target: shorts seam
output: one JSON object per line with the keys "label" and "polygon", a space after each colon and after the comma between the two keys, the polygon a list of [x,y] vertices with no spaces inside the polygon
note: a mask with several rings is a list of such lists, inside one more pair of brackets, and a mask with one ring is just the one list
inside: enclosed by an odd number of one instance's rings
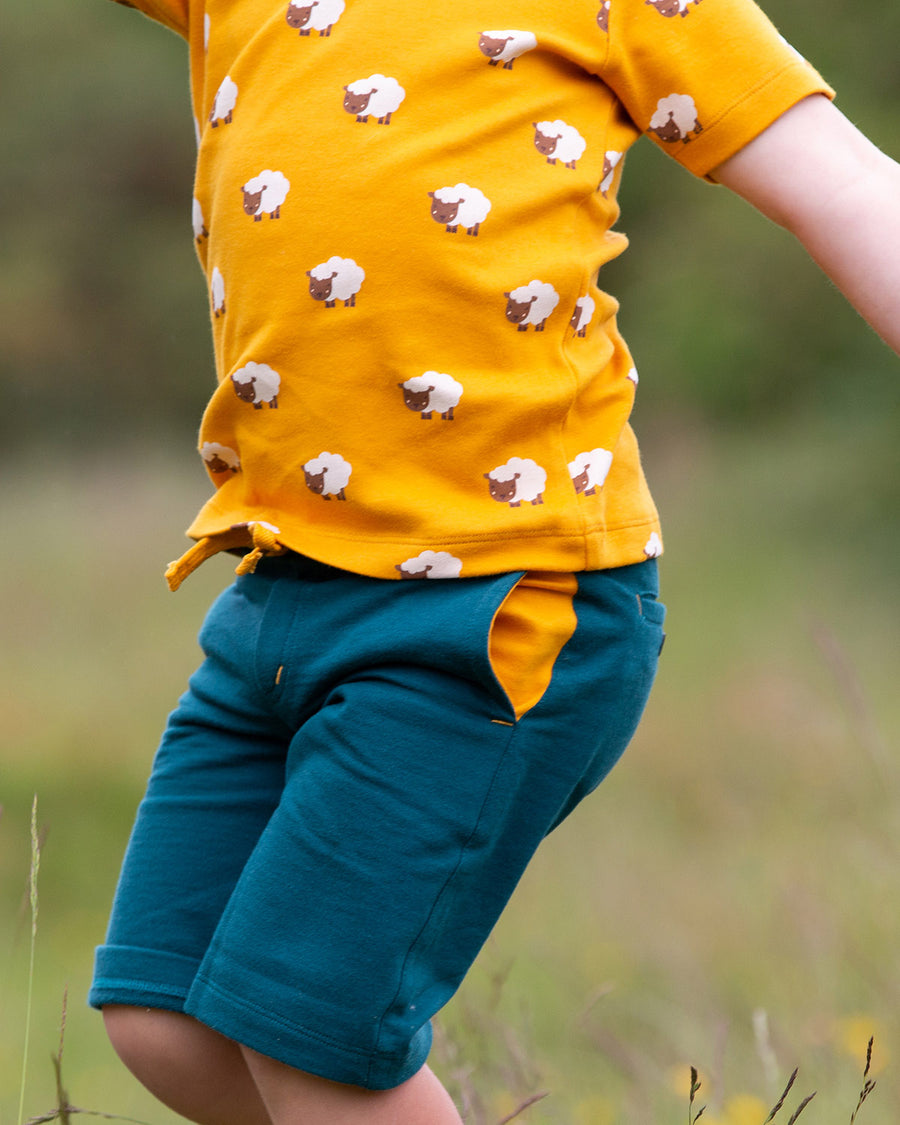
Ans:
{"label": "shorts seam", "polygon": [[[286,587],[279,582],[281,575],[271,580],[271,586],[267,593],[265,605],[260,614],[252,665],[252,677],[257,690],[272,708],[280,695],[281,679],[281,669],[279,665],[283,660],[287,641],[293,630],[299,609],[296,599],[292,599],[289,622],[285,622],[279,640],[278,652],[275,660],[271,662],[271,671],[275,675],[267,679],[263,666],[269,653],[263,647],[272,631],[269,626],[275,611],[274,603],[277,594]],[[280,616],[282,620],[285,615],[282,605]]]}
{"label": "shorts seam", "polygon": [[155,982],[133,978],[101,978],[92,987],[92,991],[99,992],[114,992],[118,990],[131,990],[168,996],[184,1001],[188,994],[187,990]]}
{"label": "shorts seam", "polygon": [[[172,1000],[176,1000],[183,1005],[187,999],[189,990],[181,988],[173,988],[168,984],[163,984],[153,981],[136,980],[122,976],[116,976],[108,980],[101,980],[91,985],[91,992],[96,993],[98,997],[107,994],[111,998],[100,1002],[105,1003],[123,1003],[130,1006],[135,1004],[133,1000],[115,1000],[116,994],[121,992],[134,993],[140,993],[147,997],[164,997]],[[153,1003],[147,1002],[147,1007],[154,1007]]]}
{"label": "shorts seam", "polygon": [[377,1053],[352,1047],[343,1042],[308,1028],[304,1025],[286,1019],[270,1009],[238,996],[216,984],[207,977],[198,975],[195,982],[207,990],[226,1000],[235,1007],[254,1012],[272,1023],[292,1032],[301,1034],[309,1039],[323,1044],[355,1057],[366,1060],[370,1063],[377,1061],[402,1061],[406,1054],[395,1054]]}
{"label": "shorts seam", "polygon": [[432,901],[428,915],[408,949],[398,976],[397,988],[393,997],[381,1016],[375,1042],[380,1040],[386,1019],[395,1006],[402,990],[404,979],[411,956],[425,933],[436,910],[447,889],[462,867],[463,861],[480,826],[489,800],[496,787],[499,774],[510,753],[519,728],[519,722],[509,726],[509,734],[505,747],[500,755],[471,830],[460,849],[454,866]]}

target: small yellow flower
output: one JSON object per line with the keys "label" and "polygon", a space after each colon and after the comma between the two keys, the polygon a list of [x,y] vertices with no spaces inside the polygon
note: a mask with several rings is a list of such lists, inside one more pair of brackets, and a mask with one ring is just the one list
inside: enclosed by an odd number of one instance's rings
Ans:
{"label": "small yellow flower", "polygon": [[734,1098],[729,1098],[724,1107],[721,1117],[704,1114],[700,1121],[710,1125],[758,1125],[765,1120],[768,1113],[768,1106],[750,1093],[737,1093]]}
{"label": "small yellow flower", "polygon": [[615,1106],[607,1099],[597,1095],[583,1099],[575,1105],[573,1117],[574,1125],[612,1125],[616,1119]]}
{"label": "small yellow flower", "polygon": [[880,1073],[886,1065],[889,1057],[885,1043],[886,1038],[883,1026],[879,1020],[869,1016],[858,1014],[836,1020],[833,1031],[834,1040],[838,1048],[847,1055],[857,1060],[864,1066],[870,1038],[874,1038],[870,1075]]}
{"label": "small yellow flower", "polygon": [[[668,1068],[667,1074],[669,1088],[680,1097],[689,1098],[691,1087],[691,1066],[687,1064],[679,1064]],[[698,1074],[698,1080],[701,1085],[699,1091],[695,1096],[695,1101],[703,1101],[710,1088],[707,1076],[701,1070]]]}

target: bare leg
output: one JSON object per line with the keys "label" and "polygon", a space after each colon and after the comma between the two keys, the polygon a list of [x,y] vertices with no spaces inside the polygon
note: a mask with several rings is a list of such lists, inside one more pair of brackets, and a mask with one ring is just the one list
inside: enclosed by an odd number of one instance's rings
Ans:
{"label": "bare leg", "polygon": [[103,1015],[109,1037],[118,1055],[139,1081],[166,1106],[199,1125],[273,1125],[239,1046],[188,1016],[163,1010],[110,1005],[103,1008]]}
{"label": "bare leg", "polygon": [[449,1096],[433,1073],[426,1066],[399,1087],[383,1091],[373,1091],[328,1081],[292,1068],[243,1047],[247,1063],[260,1091],[274,1125],[462,1125],[462,1121]]}

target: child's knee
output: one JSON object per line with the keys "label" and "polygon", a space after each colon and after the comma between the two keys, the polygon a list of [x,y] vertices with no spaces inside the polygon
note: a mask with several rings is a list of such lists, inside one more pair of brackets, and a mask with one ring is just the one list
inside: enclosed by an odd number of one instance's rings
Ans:
{"label": "child's knee", "polygon": [[256,1088],[237,1045],[190,1017],[176,1012],[128,1006],[109,1005],[103,1007],[103,1017],[111,1043],[124,1064],[143,1085],[162,1102],[189,1120],[214,1125],[271,1125]]}
{"label": "child's knee", "polygon": [[130,1066],[130,1060],[145,1052],[150,1030],[151,1022],[148,1018],[155,1014],[150,1010],[120,1005],[107,1005],[101,1010],[107,1035],[117,1054]]}
{"label": "child's knee", "polygon": [[145,1081],[159,1073],[176,1071],[203,1052],[203,1045],[200,1041],[208,1030],[182,1014],[163,1010],[119,1005],[106,1005],[102,1011],[107,1034],[116,1052],[127,1067],[140,1079]]}

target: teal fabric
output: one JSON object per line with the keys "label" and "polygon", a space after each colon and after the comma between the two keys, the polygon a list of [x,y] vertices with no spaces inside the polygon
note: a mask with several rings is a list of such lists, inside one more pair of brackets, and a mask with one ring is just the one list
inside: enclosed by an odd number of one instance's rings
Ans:
{"label": "teal fabric", "polygon": [[518,574],[459,580],[388,582],[357,576],[292,556],[264,561],[255,575],[239,578],[213,605],[200,636],[206,657],[168,723],[127,852],[105,945],[98,950],[91,1004],[121,1003],[186,1011],[222,1033],[287,1064],[336,1081],[372,1088],[394,1087],[417,1071],[430,1051],[430,1018],[453,994],[480,949],[539,843],[610,770],[633,734],[649,692],[663,638],[655,562],[578,575],[577,629],[557,660],[550,686],[540,703],[518,720],[490,667],[487,641],[492,618]]}

